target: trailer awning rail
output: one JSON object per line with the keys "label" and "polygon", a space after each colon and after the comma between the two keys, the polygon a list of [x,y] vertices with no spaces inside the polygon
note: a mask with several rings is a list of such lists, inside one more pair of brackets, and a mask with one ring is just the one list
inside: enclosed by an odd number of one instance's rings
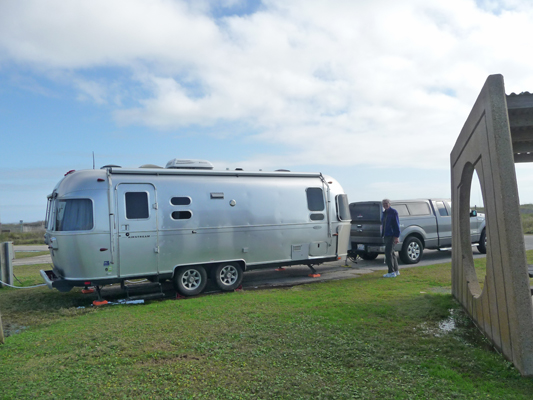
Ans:
{"label": "trailer awning rail", "polygon": [[274,172],[258,171],[235,171],[197,170],[171,169],[139,169],[135,168],[131,169],[110,167],[108,169],[110,174],[121,174],[144,175],[189,175],[212,176],[245,176],[268,177],[277,177],[281,178],[286,177],[314,178],[321,177],[321,173],[309,173],[287,172],[280,172],[272,171]]}

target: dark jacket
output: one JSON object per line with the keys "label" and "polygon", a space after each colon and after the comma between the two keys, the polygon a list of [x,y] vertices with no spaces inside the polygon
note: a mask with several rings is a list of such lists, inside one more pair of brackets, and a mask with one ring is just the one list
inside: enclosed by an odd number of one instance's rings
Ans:
{"label": "dark jacket", "polygon": [[398,213],[394,208],[389,207],[387,211],[383,211],[382,218],[382,236],[386,236],[399,237],[400,235],[400,227]]}

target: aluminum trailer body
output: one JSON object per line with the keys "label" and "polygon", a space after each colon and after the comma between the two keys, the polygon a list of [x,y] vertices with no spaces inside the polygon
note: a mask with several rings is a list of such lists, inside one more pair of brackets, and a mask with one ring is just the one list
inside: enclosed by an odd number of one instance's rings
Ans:
{"label": "aluminum trailer body", "polygon": [[305,264],[310,266],[338,259],[346,255],[350,244],[350,216],[347,196],[337,181],[319,173],[224,171],[195,169],[149,168],[127,169],[113,166],[96,170],[75,171],[67,174],[48,197],[46,241],[52,256],[53,270],[41,271],[41,275],[50,288],[67,291],[76,286],[103,285],[141,278],[157,281],[173,279],[178,291],[185,295],[194,295],[202,291],[209,275],[223,291],[234,289],[240,282],[244,271],[259,268]]}

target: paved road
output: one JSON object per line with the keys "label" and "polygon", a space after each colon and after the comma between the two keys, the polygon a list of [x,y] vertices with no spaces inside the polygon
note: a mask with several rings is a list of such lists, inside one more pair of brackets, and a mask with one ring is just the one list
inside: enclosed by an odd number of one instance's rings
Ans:
{"label": "paved road", "polygon": [[[380,255],[377,259],[370,261],[360,260],[356,263],[346,262],[342,260],[335,262],[326,263],[315,267],[316,271],[321,275],[319,278],[313,278],[308,276],[311,271],[307,266],[294,266],[285,268],[282,272],[272,269],[266,269],[254,270],[246,272],[243,282],[243,288],[260,288],[290,286],[320,281],[354,278],[363,274],[379,271],[386,271],[387,267],[384,263],[384,256]],[[400,270],[407,268],[451,262],[451,251],[447,251],[425,250],[422,261],[414,265],[408,265],[400,264]],[[20,265],[39,264],[51,264],[51,259],[49,255],[20,259],[14,261],[14,266]],[[46,251],[48,246],[15,246],[15,251]],[[533,249],[533,235],[525,235],[525,245],[527,251]],[[474,246],[473,254],[475,258],[485,257],[485,255],[479,253]]]}

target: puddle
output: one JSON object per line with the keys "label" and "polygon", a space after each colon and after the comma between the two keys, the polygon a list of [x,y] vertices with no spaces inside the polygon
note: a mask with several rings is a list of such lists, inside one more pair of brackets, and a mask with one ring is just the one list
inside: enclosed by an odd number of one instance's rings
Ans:
{"label": "puddle", "polygon": [[447,334],[452,332],[457,328],[456,321],[456,316],[457,310],[453,309],[449,309],[450,316],[445,320],[439,322],[437,326],[432,326],[425,322],[419,326],[423,333],[437,337],[440,337]]}
{"label": "puddle", "polygon": [[439,329],[444,333],[448,333],[452,331],[456,328],[456,324],[454,319],[452,315],[451,318],[450,316],[447,320],[439,322]]}
{"label": "puddle", "polygon": [[27,329],[27,327],[22,325],[11,323],[6,323],[4,326],[4,335],[6,338],[13,335],[18,334]]}

